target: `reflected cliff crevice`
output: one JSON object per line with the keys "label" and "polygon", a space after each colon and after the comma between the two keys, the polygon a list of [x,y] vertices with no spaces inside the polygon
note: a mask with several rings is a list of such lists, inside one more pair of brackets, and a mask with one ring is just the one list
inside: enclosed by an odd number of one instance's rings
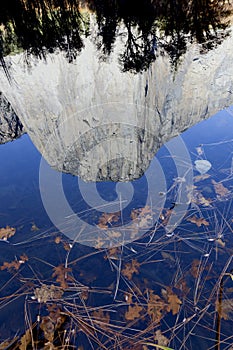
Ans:
{"label": "reflected cliff crevice", "polygon": [[21,122],[15,113],[10,104],[6,99],[0,91],[0,145],[18,138],[23,134],[25,133],[25,130]]}

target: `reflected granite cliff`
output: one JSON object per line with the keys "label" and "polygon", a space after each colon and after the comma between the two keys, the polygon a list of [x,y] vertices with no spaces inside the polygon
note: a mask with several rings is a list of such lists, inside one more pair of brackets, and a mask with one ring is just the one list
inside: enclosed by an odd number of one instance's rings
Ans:
{"label": "reflected granite cliff", "polygon": [[[220,11],[213,11],[214,1],[210,7],[212,15],[203,20],[203,7],[199,13],[189,8],[190,14],[183,18],[182,26],[175,16],[171,22],[171,9],[166,13],[167,19],[164,24],[165,12],[160,19],[160,35],[152,35],[152,29],[157,32],[158,28],[147,13],[141,17],[131,12],[120,12],[120,5],[114,13],[105,12],[105,7],[100,8],[95,6],[101,2],[90,2],[89,7],[93,12],[88,12],[88,34],[79,32],[82,42],[80,54],[72,56],[66,46],[60,47],[61,41],[53,41],[54,45],[38,47],[38,52],[34,52],[33,40],[27,47],[19,43],[26,52],[20,52],[4,57],[0,77],[1,89],[23,124],[34,144],[51,166],[60,171],[78,175],[85,181],[127,181],[138,178],[144,173],[160,146],[191,126],[233,103],[233,60],[231,27],[227,25],[226,19],[229,9]],[[178,37],[179,48],[181,37],[185,39],[185,49],[181,53],[172,41],[175,32]],[[196,18],[204,21],[201,35],[194,25]],[[149,61],[143,48],[145,43],[154,58]],[[145,33],[146,29],[139,22],[143,20],[144,25],[148,24],[146,37],[139,37],[139,32]],[[174,70],[174,59],[172,52],[178,55],[179,63]],[[206,29],[206,21],[213,26],[209,33]],[[67,34],[63,39],[66,45],[71,37]],[[121,59],[127,50],[127,59],[123,64]],[[193,19],[193,27],[189,21],[190,28],[186,21],[189,17]],[[129,49],[132,45],[142,49],[137,51]],[[158,48],[157,42],[170,44]],[[138,46],[134,35],[142,44]],[[177,12],[184,8],[177,5]],[[216,17],[217,12],[219,22],[217,27]],[[54,30],[59,30],[59,21]],[[150,47],[146,42],[150,36]],[[79,10],[79,19],[83,17]],[[103,60],[103,51],[107,56]],[[172,23],[174,28],[169,31]],[[112,17],[115,13],[115,23]],[[40,14],[42,9],[35,12]]]}
{"label": "reflected granite cliff", "polygon": [[10,104],[0,92],[0,145],[18,138],[23,134],[25,133],[25,131],[21,122],[15,113]]}

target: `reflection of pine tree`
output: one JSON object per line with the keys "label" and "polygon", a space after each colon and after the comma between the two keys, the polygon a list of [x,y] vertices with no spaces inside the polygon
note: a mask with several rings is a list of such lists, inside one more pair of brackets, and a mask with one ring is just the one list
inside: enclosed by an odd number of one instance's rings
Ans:
{"label": "reflection of pine tree", "polygon": [[118,30],[123,22],[126,32],[121,34],[125,40],[125,50],[121,53],[119,58],[123,71],[132,71],[137,72],[147,69],[156,58],[156,52],[159,47],[170,56],[172,65],[176,66],[179,59],[186,51],[188,42],[196,42],[201,44],[203,51],[209,50],[221,43],[227,35],[226,29],[228,25],[226,19],[231,13],[231,8],[229,4],[216,1],[204,0],[187,0],[183,1],[173,0],[133,1],[108,0],[2,0],[0,5],[1,41],[2,56],[25,49],[28,55],[32,54],[38,57],[46,57],[47,52],[52,53],[59,49],[66,52],[67,59],[72,63],[83,46],[82,36],[88,34],[89,21],[80,10],[84,5],[96,14],[98,30],[95,42],[102,58],[106,59],[112,51]]}

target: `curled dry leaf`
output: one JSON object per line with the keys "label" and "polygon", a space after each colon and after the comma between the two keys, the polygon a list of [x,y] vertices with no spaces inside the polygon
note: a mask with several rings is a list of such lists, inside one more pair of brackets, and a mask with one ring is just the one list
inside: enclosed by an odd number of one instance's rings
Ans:
{"label": "curled dry leaf", "polygon": [[4,227],[6,228],[0,228],[0,239],[6,240],[15,234],[16,230],[15,228],[8,226]]}
{"label": "curled dry leaf", "polygon": [[53,285],[54,284],[50,285],[42,284],[40,288],[36,288],[34,292],[35,297],[39,303],[45,303],[48,301],[54,300],[55,299],[59,299],[61,298],[63,294],[63,290],[62,289],[58,287]]}

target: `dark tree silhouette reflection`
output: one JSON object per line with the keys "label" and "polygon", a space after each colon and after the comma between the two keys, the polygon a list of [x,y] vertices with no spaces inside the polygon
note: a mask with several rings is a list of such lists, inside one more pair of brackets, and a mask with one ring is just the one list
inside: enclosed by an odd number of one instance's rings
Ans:
{"label": "dark tree silhouette reflection", "polygon": [[117,35],[121,35],[125,43],[125,47],[121,53],[119,59],[123,71],[139,72],[148,68],[160,53],[169,53],[172,65],[176,66],[181,56],[186,52],[188,43],[196,42],[200,45],[203,52],[210,50],[222,42],[228,34],[229,18],[232,12],[232,6],[231,1],[201,0],[147,0],[141,1],[135,0],[8,0],[1,0],[0,10],[1,36],[1,61],[4,65],[3,56],[22,50],[26,52],[28,57],[32,55],[41,58],[45,58],[47,53],[52,53],[59,49],[65,52],[67,59],[71,62],[75,59],[83,46],[84,37],[90,35],[89,28],[90,14],[95,13],[98,27],[95,38],[95,42],[100,53],[101,59],[106,59],[112,51]]}

